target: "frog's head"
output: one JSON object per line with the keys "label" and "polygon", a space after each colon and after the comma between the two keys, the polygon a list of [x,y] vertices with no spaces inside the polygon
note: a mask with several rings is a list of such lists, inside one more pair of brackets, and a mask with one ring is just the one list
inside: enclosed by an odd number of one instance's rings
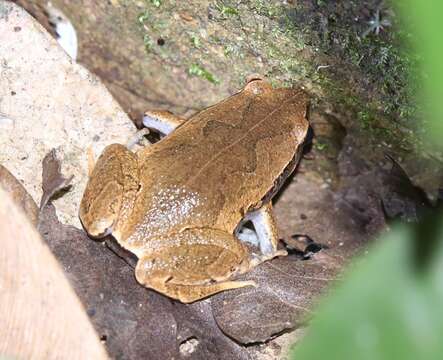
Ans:
{"label": "frog's head", "polygon": [[122,203],[122,196],[121,186],[115,181],[107,182],[104,186],[101,184],[97,184],[98,181],[94,181],[97,177],[90,179],[88,183],[80,205],[79,217],[83,226],[89,235],[94,238],[101,238],[111,234],[119,215]]}

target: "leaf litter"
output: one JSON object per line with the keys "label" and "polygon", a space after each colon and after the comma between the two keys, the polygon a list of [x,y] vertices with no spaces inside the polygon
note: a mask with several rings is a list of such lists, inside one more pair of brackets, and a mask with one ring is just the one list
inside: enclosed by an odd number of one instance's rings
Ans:
{"label": "leaf litter", "polygon": [[[381,166],[370,166],[353,150],[352,137],[340,134],[339,140],[333,126],[325,134],[322,126],[322,137],[331,137],[335,148],[326,153],[313,145],[308,155],[302,160],[296,175],[292,177],[275,205],[276,214],[283,246],[293,250],[288,256],[264,263],[239,279],[255,280],[259,286],[223,292],[207,299],[187,305],[176,302],[138,284],[135,279],[132,267],[102,243],[90,239],[83,230],[59,222],[54,207],[50,201],[44,201],[40,215],[40,232],[61,264],[112,358],[183,359],[251,359],[263,357],[263,343],[268,344],[281,334],[305,326],[314,312],[317,299],[340,280],[340,271],[353,255],[363,252],[373,236],[387,228],[381,200],[385,191],[385,185],[395,183],[388,181],[390,172]],[[49,199],[68,183],[59,170],[60,163],[56,156],[48,155],[45,159],[43,171],[43,198]],[[400,201],[402,192],[398,191],[396,201]],[[391,196],[384,203],[394,201]],[[314,133],[317,125],[313,122]]]}

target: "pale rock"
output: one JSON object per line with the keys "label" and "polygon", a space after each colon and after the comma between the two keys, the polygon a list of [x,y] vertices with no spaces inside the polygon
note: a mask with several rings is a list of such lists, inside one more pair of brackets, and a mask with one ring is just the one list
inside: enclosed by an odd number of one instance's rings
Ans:
{"label": "pale rock", "polygon": [[12,3],[0,0],[0,162],[22,182],[35,201],[39,204],[42,192],[41,185],[42,158],[55,147],[62,158],[62,171],[65,176],[74,175],[73,186],[69,192],[55,201],[58,214],[62,222],[80,227],[78,216],[79,203],[87,181],[88,173],[87,148],[91,146],[96,157],[100,154],[105,146],[112,143],[126,143],[136,130],[133,124],[100,81],[82,66],[73,62],[53,38],[23,9]]}

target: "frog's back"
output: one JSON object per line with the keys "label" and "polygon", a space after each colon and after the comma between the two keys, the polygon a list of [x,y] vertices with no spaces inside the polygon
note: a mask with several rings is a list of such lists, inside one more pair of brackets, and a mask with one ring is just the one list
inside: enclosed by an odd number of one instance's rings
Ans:
{"label": "frog's back", "polygon": [[[285,89],[274,90],[264,81],[253,81],[246,86],[244,90],[220,103],[199,113],[154,146],[145,149],[140,157],[143,161],[141,169],[142,179],[142,186],[149,190],[142,201],[151,203],[155,219],[166,218],[171,226],[213,227],[232,231],[247,211],[260,205],[262,200],[274,187],[283,171],[294,164],[294,158],[299,153],[309,125],[306,119],[307,98],[303,90]],[[159,203],[163,203],[165,213],[158,213]],[[153,219],[146,221],[152,226]]]}

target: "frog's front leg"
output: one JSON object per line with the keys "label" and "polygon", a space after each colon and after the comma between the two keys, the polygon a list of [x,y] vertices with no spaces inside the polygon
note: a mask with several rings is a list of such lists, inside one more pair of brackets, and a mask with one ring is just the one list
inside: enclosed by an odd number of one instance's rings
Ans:
{"label": "frog's front leg", "polygon": [[[277,250],[278,238],[278,234],[276,222],[272,210],[272,205],[270,202],[258,209],[248,212],[240,224],[240,228],[237,232],[237,237],[242,241],[252,243],[260,248],[261,256],[255,256],[251,263],[254,266],[260,263],[278,256],[287,256],[287,250]],[[255,233],[241,227],[246,221],[251,221],[255,229]]]}
{"label": "frog's front leg", "polygon": [[163,135],[167,135],[177,128],[179,126],[186,122],[186,119],[184,119],[175,115],[168,111],[158,110],[153,110],[149,111],[146,111],[143,118],[143,125],[148,128],[156,131]]}
{"label": "frog's front leg", "polygon": [[136,269],[136,278],[142,284],[172,298],[177,299],[185,303],[192,302],[222,291],[248,286],[256,286],[253,281],[227,281],[232,275],[246,272],[250,267],[248,249],[231,234],[220,230],[212,229],[187,229],[178,233],[168,234],[160,238],[152,239],[148,242],[143,254],[139,259]]}
{"label": "frog's front leg", "polygon": [[98,238],[104,237],[114,232],[119,222],[123,220],[127,217],[137,194],[139,186],[139,173],[137,160],[137,156],[122,145],[118,144],[113,144],[106,147],[101,155],[98,159],[91,173],[82,199],[80,205],[79,216],[84,227],[90,236]]}

